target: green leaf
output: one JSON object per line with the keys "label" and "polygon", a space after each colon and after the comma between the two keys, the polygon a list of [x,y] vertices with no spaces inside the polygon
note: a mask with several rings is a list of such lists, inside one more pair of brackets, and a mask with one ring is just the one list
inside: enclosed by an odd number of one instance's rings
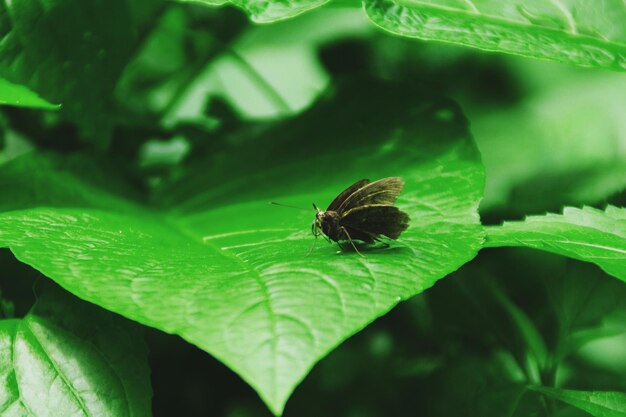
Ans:
{"label": "green leaf", "polygon": [[[553,360],[558,363],[572,353],[578,352],[580,348],[594,341],[622,334],[626,330],[618,318],[613,324],[609,320],[614,314],[621,311],[626,312],[626,286],[621,282],[610,277],[594,265],[576,262],[561,257],[563,267],[558,269],[540,268],[545,271],[544,277],[540,279],[547,288],[552,309],[556,315],[555,320],[558,331],[550,330],[552,334],[558,335],[555,346],[552,350]],[[532,263],[532,258],[527,261]]]}
{"label": "green leaf", "polygon": [[0,199],[0,211],[6,211],[41,206],[76,207],[106,207],[120,211],[136,210],[139,197],[135,191],[117,175],[122,169],[114,163],[87,158],[80,154],[68,155],[61,158],[55,158],[32,152],[20,158],[16,158],[3,165],[0,177],[0,189],[4,195],[11,195],[10,199]]}
{"label": "green leaf", "polygon": [[106,138],[110,127],[112,106],[111,93],[121,71],[131,55],[136,32],[130,6],[126,0],[101,1],[53,0],[45,2],[3,2],[0,6],[0,12],[3,17],[0,21],[0,76],[13,83],[22,84],[39,94],[46,100],[63,105],[62,112],[67,118],[78,122],[84,135],[90,137]]}
{"label": "green leaf", "polygon": [[461,416],[499,417],[524,417],[542,415],[542,409],[540,401],[540,395],[529,391],[524,385],[517,382],[511,381],[500,363],[492,357],[488,358],[472,354],[471,350],[459,352],[457,359],[447,361],[438,371],[423,380],[417,380],[418,387],[427,392],[426,396],[429,400],[428,415],[438,417]]}
{"label": "green leaf", "polygon": [[220,5],[229,2],[245,11],[249,16],[251,20],[257,23],[269,23],[291,18],[310,10],[314,9],[323,5],[331,0],[231,0],[178,0],[185,2],[203,3],[211,6]]}
{"label": "green leaf", "polygon": [[108,312],[63,293],[59,288],[49,288],[38,299],[31,311],[22,319],[0,320],[0,373],[3,383],[0,387],[0,413],[4,416],[146,416],[151,414],[151,392],[147,359],[147,350],[137,330],[126,321]]}
{"label": "green leaf", "polygon": [[[172,207],[166,212],[141,207],[123,198],[117,203],[100,196],[105,192],[79,177],[73,178],[73,192],[56,193],[57,177],[69,174],[48,172],[34,183],[39,184],[36,208],[17,210],[0,213],[0,246],[10,246],[18,259],[35,267],[75,294],[132,319],[181,336],[217,357],[251,384],[275,413],[279,414],[293,389],[321,357],[399,302],[421,292],[474,257],[484,238],[476,209],[482,194],[484,175],[477,150],[468,133],[466,121],[456,106],[423,90],[369,82],[355,84],[331,101],[325,102],[300,117],[268,130],[255,140],[264,146],[250,146],[250,139],[202,161],[183,178],[163,191],[158,199]],[[271,200],[308,207],[313,201],[324,207],[347,185],[363,177],[375,179],[399,174],[407,182],[397,204],[412,217],[411,227],[391,247],[365,251],[365,258],[320,241],[310,257],[305,257],[313,240],[310,229],[313,213],[268,205]],[[39,176],[38,170],[19,171],[0,168],[0,185],[20,176]],[[45,195],[51,195],[50,205],[45,203]]]}
{"label": "green leaf", "polygon": [[228,2],[228,0],[178,0],[179,2],[184,3],[194,3],[205,4],[209,5],[216,6],[222,5]]}
{"label": "green leaf", "polygon": [[523,0],[512,2],[485,0],[395,0],[364,0],[364,6],[370,19],[382,28],[395,34],[427,40],[443,41],[482,49],[590,67],[602,67],[622,71],[626,70],[626,32],[623,23],[626,19],[626,5],[622,2],[611,0],[598,0],[591,2],[578,2]]}
{"label": "green leaf", "polygon": [[52,104],[41,98],[35,93],[22,85],[14,84],[5,79],[0,78],[0,104],[5,105],[10,105],[24,107],[39,108],[49,110],[56,110],[60,108],[60,105]]}
{"label": "green leaf", "polygon": [[618,392],[592,391],[582,391],[543,387],[531,386],[528,388],[542,393],[550,397],[564,402],[585,411],[595,417],[626,417],[626,393]]}
{"label": "green leaf", "polygon": [[594,263],[608,273],[626,282],[626,209],[610,206],[604,211],[588,207],[581,209],[569,207],[565,208],[562,215],[553,214],[527,217],[525,221],[517,222],[506,222],[501,226],[486,227],[487,235],[486,247],[523,246],[552,252],[580,260]]}
{"label": "green leaf", "polygon": [[538,363],[539,368],[545,367],[548,360],[548,350],[541,334],[538,328],[528,315],[518,306],[496,285],[492,285],[490,288],[494,297],[503,308],[515,326],[525,344],[526,349],[532,354],[534,361]]}

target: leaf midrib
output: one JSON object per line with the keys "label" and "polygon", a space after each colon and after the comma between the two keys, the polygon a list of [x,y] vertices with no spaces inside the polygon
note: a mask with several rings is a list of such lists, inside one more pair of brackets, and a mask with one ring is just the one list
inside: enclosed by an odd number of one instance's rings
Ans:
{"label": "leaf midrib", "polygon": [[[263,293],[262,303],[266,307],[270,322],[271,346],[274,363],[278,363],[277,327],[276,318],[269,291],[259,271],[243,261],[240,257],[221,248],[208,240],[203,241],[179,223],[176,217],[163,211],[157,211],[149,206],[138,206],[139,210],[135,211],[121,211],[107,210],[100,208],[74,206],[61,208],[65,211],[80,210],[82,214],[89,213],[96,216],[100,213],[121,218],[139,216],[144,216],[143,221],[161,228],[166,228],[182,237],[184,241],[190,241],[204,251],[211,250],[216,254],[225,258],[238,265],[245,275],[254,278]],[[31,208],[0,213],[3,217],[16,213],[27,213],[35,211],[58,210],[58,207],[42,206]],[[272,372],[272,381],[274,385],[272,392],[276,394],[278,373]],[[147,324],[156,327],[156,323],[144,316]]]}
{"label": "leaf midrib", "polygon": [[[258,270],[252,267],[241,259],[236,253],[230,253],[218,246],[208,240],[201,240],[177,221],[175,217],[164,213],[162,216],[168,226],[176,231],[184,237],[192,240],[205,248],[208,246],[221,255],[233,261],[240,266],[242,270],[246,271],[248,276],[252,276],[258,284],[263,294],[263,304],[266,308],[270,322],[270,330],[272,337],[269,339],[272,350],[272,357],[275,364],[278,363],[278,347],[277,343],[278,337],[276,318],[276,313],[272,305],[272,299],[266,284]],[[277,376],[277,372],[272,372],[271,375],[273,386],[272,391],[275,395],[278,385]]]}
{"label": "leaf midrib", "polygon": [[[14,328],[14,332],[11,336],[11,364],[13,368],[13,373],[15,376],[15,380],[18,397],[17,401],[19,401],[30,415],[34,416],[36,415],[30,408],[23,400],[22,398],[20,384],[16,374],[15,373],[16,368],[15,357],[15,346],[17,338],[17,330],[21,325],[21,321],[16,324]],[[5,410],[0,410],[1,411]]]}
{"label": "leaf midrib", "polygon": [[35,333],[30,325],[28,317],[20,322],[20,327],[22,328],[30,334],[35,342],[37,343],[48,360],[55,370],[57,374],[68,388],[70,392],[77,402],[86,417],[94,415],[91,413],[81,397],[76,390],[76,388],[70,382],[64,374],[59,368],[56,362],[48,352],[43,343],[39,339]]}

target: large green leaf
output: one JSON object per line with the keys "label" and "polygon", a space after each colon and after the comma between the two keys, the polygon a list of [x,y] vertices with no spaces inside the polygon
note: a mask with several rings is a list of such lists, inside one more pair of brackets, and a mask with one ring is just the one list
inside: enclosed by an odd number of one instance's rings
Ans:
{"label": "large green leaf", "polygon": [[[73,175],[71,187],[64,187],[72,173],[33,170],[32,165],[14,160],[0,171],[1,184],[8,184],[22,177],[35,177],[36,193],[24,186],[15,188],[13,194],[35,195],[33,208],[25,208],[25,198],[16,197],[16,210],[0,213],[0,245],[10,247],[18,259],[31,265],[77,295],[133,319],[181,336],[219,358],[251,384],[275,413],[280,413],[290,393],[316,362],[338,344],[401,301],[424,290],[474,257],[484,238],[476,209],[482,194],[484,176],[478,153],[468,133],[466,121],[456,106],[421,89],[412,90],[365,81],[296,119],[269,130],[259,137],[234,145],[191,168],[189,173],[159,194],[158,202],[171,207],[167,212],[146,208],[101,189],[97,182]],[[267,205],[270,200],[310,207],[312,200],[325,207],[340,190],[361,177],[377,178],[399,174],[407,184],[397,203],[412,216],[411,227],[391,247],[365,251],[365,258],[321,241],[309,258],[305,256],[311,244],[310,225],[314,213]]]}
{"label": "large green leaf", "polygon": [[623,1],[609,0],[581,1],[560,1],[521,0],[513,1],[471,0],[363,0],[365,8],[371,20],[384,29],[399,35],[428,40],[443,41],[488,50],[591,67],[603,67],[622,71],[626,70],[626,27],[623,23],[626,19],[626,6]]}
{"label": "large green leaf", "polygon": [[41,294],[32,310],[22,319],[0,320],[0,376],[3,382],[0,386],[0,413],[4,416],[30,416],[34,417],[53,416],[128,416],[147,416],[151,414],[151,392],[147,359],[147,350],[137,330],[126,321],[99,308],[76,299],[53,287]]}
{"label": "large green leaf", "polygon": [[80,123],[84,135],[103,138],[109,130],[111,121],[111,93],[118,77],[133,51],[133,42],[137,35],[133,14],[137,7],[124,0],[100,1],[53,0],[44,2],[3,2],[0,6],[0,40],[0,76],[14,83],[23,84],[49,101],[63,104],[62,112],[69,118]]}
{"label": "large green leaf", "polygon": [[528,388],[542,393],[548,396],[559,400],[585,411],[595,417],[622,417],[626,416],[626,393],[618,392],[588,391],[569,390],[563,389],[544,387],[530,387]]}
{"label": "large green leaf", "polygon": [[577,259],[594,263],[601,267],[604,271],[626,282],[626,209],[610,206],[604,211],[588,207],[582,209],[566,207],[562,215],[550,214],[543,216],[531,216],[520,222],[506,222],[501,226],[487,227],[486,247],[517,246],[524,246],[544,250]]}

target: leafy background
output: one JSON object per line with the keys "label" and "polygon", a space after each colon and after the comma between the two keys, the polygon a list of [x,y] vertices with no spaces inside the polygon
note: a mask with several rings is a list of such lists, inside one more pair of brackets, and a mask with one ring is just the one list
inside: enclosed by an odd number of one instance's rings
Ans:
{"label": "leafy background", "polygon": [[[626,126],[620,110],[625,106],[623,4],[612,2],[493,2],[367,1],[362,4],[315,2],[233,2],[240,10],[212,2],[163,3],[155,0],[77,3],[73,0],[57,0],[44,4],[7,3],[3,8],[0,72],[1,127],[0,176],[0,237],[1,289],[2,386],[0,404],[3,415],[279,415],[403,415],[626,416],[625,318],[626,240]],[[325,205],[343,188],[361,177],[401,175],[407,184],[397,204],[411,215],[411,226],[391,248],[367,248],[365,258],[320,241],[309,258],[311,213],[267,205],[272,200],[299,206]]]}

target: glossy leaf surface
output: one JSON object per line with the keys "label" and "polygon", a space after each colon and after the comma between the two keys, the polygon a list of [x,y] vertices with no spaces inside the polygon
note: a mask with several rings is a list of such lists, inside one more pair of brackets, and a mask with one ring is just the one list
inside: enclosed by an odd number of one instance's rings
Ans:
{"label": "glossy leaf surface", "polygon": [[[467,130],[465,119],[453,103],[419,89],[397,101],[398,86],[370,83],[368,89],[349,89],[331,102],[323,103],[298,118],[271,129],[255,139],[264,146],[234,145],[189,169],[189,174],[163,190],[158,199],[168,206],[159,210],[137,204],[97,179],[79,177],[75,169],[52,158],[47,171],[32,170],[24,158],[5,165],[0,173],[1,182],[31,184],[15,188],[16,206],[6,203],[0,218],[0,244],[11,247],[17,258],[35,267],[78,296],[140,322],[181,336],[219,358],[251,384],[276,414],[280,413],[288,396],[313,365],[331,349],[406,298],[418,294],[474,257],[484,238],[477,212],[485,178],[478,154]],[[407,183],[397,203],[412,219],[410,228],[388,248],[362,248],[365,258],[321,241],[309,257],[305,257],[313,240],[309,229],[314,213],[267,205],[272,200],[308,207],[313,201],[324,207],[345,187],[361,177],[377,178],[398,175]],[[377,99],[393,104],[380,112]]]}
{"label": "glossy leaf surface", "polygon": [[582,410],[595,417],[621,417],[626,416],[626,394],[619,392],[587,391],[572,390],[544,387],[531,387],[531,389],[542,393],[550,397],[564,402]]}
{"label": "glossy leaf surface", "polygon": [[548,251],[581,260],[595,263],[608,273],[626,282],[626,209],[610,206],[604,211],[587,207],[582,209],[567,207],[562,215],[550,214],[543,216],[532,216],[521,222],[506,222],[501,226],[487,227],[488,238],[485,246],[491,247],[510,246],[523,246]]}
{"label": "glossy leaf surface", "polygon": [[594,2],[557,0],[551,1],[523,0],[512,1],[472,0],[364,0],[364,6],[371,20],[384,29],[399,35],[422,39],[448,42],[496,52],[500,52],[590,67],[603,67],[621,71],[626,70],[626,27],[622,24],[626,18],[626,6],[622,1],[600,0]]}
{"label": "glossy leaf surface", "polygon": [[137,329],[124,319],[63,293],[60,289],[52,287],[40,296],[32,310],[22,319],[6,319],[0,321],[0,375],[3,381],[0,391],[0,413],[4,416],[82,416],[89,417],[102,416],[141,417],[151,415],[151,392],[147,359],[147,350]]}

